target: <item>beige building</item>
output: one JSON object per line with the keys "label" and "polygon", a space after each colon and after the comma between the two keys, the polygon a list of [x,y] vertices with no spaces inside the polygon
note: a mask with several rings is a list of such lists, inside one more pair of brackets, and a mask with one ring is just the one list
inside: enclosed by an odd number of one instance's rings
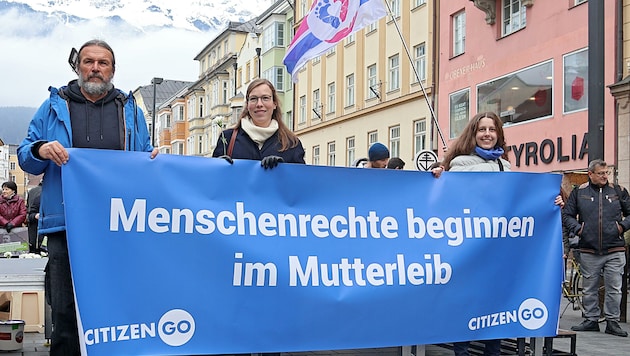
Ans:
{"label": "beige building", "polygon": [[623,41],[619,50],[622,52],[623,61],[622,76],[623,79],[614,84],[609,86],[611,94],[615,97],[615,111],[617,126],[617,166],[617,179],[619,184],[630,189],[630,0],[622,0],[623,28]]}
{"label": "beige building", "polygon": [[[389,8],[395,17],[388,15],[377,22],[347,37],[326,53],[310,61],[299,71],[297,83],[294,87],[294,129],[304,145],[307,163],[334,166],[351,166],[357,158],[366,157],[370,145],[378,141],[388,146],[392,156],[401,157],[406,163],[405,169],[416,169],[414,160],[417,153],[424,150],[434,150],[441,147],[432,119],[431,108],[434,104],[435,81],[435,67],[432,60],[435,56],[435,2],[423,0],[388,0]],[[298,1],[295,11],[296,27],[300,24],[309,10],[312,1]],[[417,82],[416,71],[421,79],[422,86]]]}
{"label": "beige building", "polygon": [[237,54],[242,51],[243,46],[253,36],[257,36],[257,31],[254,19],[244,23],[238,22],[232,22],[207,45],[199,53],[194,59],[199,62],[199,79],[190,88],[186,95],[188,124],[188,155],[211,157],[218,138],[223,129],[232,123],[239,112],[238,108],[243,106],[238,104],[237,89],[241,83],[247,82],[258,75],[258,57],[242,57],[237,59]]}

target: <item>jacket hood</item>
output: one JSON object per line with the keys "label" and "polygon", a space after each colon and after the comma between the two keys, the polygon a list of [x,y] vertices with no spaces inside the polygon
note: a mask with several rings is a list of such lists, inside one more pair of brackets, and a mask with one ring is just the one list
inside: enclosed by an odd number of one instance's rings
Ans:
{"label": "jacket hood", "polygon": [[[69,82],[68,87],[62,88],[62,92],[66,95],[68,99],[78,103],[84,103],[89,102],[82,93],[78,84],[78,80],[76,79]],[[116,88],[112,88],[107,94],[106,96],[93,103],[97,105],[105,104],[113,100],[118,96],[119,92]]]}

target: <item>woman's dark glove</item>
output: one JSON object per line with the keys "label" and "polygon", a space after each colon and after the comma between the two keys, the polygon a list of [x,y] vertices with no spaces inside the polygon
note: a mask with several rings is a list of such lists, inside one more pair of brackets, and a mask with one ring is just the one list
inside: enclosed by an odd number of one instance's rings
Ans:
{"label": "woman's dark glove", "polygon": [[11,231],[14,227],[15,226],[11,223],[7,223],[5,226],[7,232],[11,232]]}
{"label": "woman's dark glove", "polygon": [[226,160],[228,163],[233,164],[233,159],[229,156],[227,155],[223,155],[218,157],[219,158]]}
{"label": "woman's dark glove", "polygon": [[273,156],[268,156],[263,158],[260,165],[266,169],[270,169],[276,167],[280,162],[284,162],[284,159],[281,157],[271,155]]}

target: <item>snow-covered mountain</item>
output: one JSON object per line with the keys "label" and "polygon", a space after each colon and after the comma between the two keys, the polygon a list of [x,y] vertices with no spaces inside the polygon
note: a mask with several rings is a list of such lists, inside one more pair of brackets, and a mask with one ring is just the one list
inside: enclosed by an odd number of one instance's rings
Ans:
{"label": "snow-covered mountain", "polygon": [[[0,12],[14,12],[18,16],[28,15],[28,17],[36,16],[49,26],[40,26],[40,32],[60,24],[65,24],[70,26],[92,20],[104,20],[122,27],[133,28],[143,32],[158,28],[175,28],[206,32],[213,32],[224,27],[228,21],[246,21],[260,14],[272,4],[275,0],[119,0],[1,0],[0,5]],[[25,31],[22,35],[38,35],[37,32]]]}

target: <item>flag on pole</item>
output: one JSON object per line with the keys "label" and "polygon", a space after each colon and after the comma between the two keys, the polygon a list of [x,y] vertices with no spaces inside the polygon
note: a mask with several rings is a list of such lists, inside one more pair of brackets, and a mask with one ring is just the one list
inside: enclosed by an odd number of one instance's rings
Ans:
{"label": "flag on pole", "polygon": [[291,73],[293,82],[297,82],[297,72],[307,61],[323,53],[347,36],[367,26],[385,16],[387,11],[382,0],[315,0],[309,12],[299,27],[291,43],[288,48],[283,61],[289,73]]}

